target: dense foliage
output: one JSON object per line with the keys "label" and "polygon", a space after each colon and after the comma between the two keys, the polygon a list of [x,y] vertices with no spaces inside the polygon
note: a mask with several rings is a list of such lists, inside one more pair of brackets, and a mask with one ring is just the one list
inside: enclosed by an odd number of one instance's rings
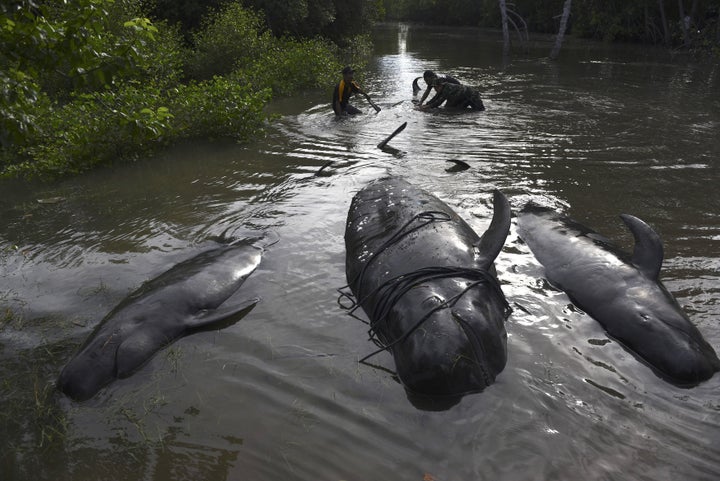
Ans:
{"label": "dense foliage", "polygon": [[[663,44],[690,49],[720,52],[720,1],[710,0],[573,0],[569,27],[570,32],[580,37],[593,38],[608,41],[619,40]],[[416,21],[435,24],[476,25],[500,28],[501,20],[498,0],[384,0],[388,19]],[[564,0],[550,0],[541,2],[534,0],[509,0],[506,5],[523,20],[531,31],[553,33],[557,32]],[[517,17],[512,17],[520,24]]]}
{"label": "dense foliage", "polygon": [[[242,0],[242,5],[262,12],[269,28],[277,36],[288,35],[294,37],[311,37],[322,36],[341,46],[346,46],[357,36],[366,34],[373,22],[384,15],[383,0]],[[207,12],[229,2],[231,0],[157,0],[152,14],[171,23],[180,23],[185,31],[191,31],[199,25],[200,18],[205,16]]]}
{"label": "dense foliage", "polygon": [[[501,26],[498,0],[7,0],[0,3],[0,176],[57,175],[81,172],[95,165],[134,158],[169,142],[189,137],[230,137],[243,141],[259,132],[267,119],[263,108],[273,95],[289,95],[302,88],[329,87],[342,65],[369,45],[366,33],[374,20],[384,18],[456,25]],[[639,41],[720,54],[720,4],[715,0],[574,0],[568,30],[578,36],[606,40]],[[511,21],[525,22],[531,31],[556,33],[564,0],[508,0]]]}
{"label": "dense foliage", "polygon": [[174,25],[162,20],[151,21],[143,9],[143,0],[66,0],[62,1],[17,0],[0,4],[0,176],[55,176],[82,172],[96,165],[131,159],[180,138],[206,138],[229,137],[244,142],[261,130],[267,118],[263,108],[273,95],[290,94],[301,88],[329,87],[341,68],[338,46],[327,39],[274,36],[262,13],[243,6],[240,2],[216,2],[209,4],[195,30],[183,30],[182,22]]}

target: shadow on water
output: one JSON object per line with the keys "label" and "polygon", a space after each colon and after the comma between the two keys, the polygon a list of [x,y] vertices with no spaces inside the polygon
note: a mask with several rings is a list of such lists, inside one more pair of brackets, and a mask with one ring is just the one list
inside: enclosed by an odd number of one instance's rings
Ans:
{"label": "shadow on water", "polygon": [[[515,312],[508,321],[508,363],[495,384],[438,411],[414,403],[388,372],[357,363],[371,348],[364,325],[346,316],[336,304],[335,289],[345,284],[344,226],[351,197],[367,182],[382,175],[400,175],[450,204],[478,233],[487,229],[493,188],[502,190],[517,209],[529,200],[561,210],[630,249],[631,237],[616,216],[626,211],[643,219],[661,234],[666,247],[662,279],[713,347],[720,349],[720,223],[718,185],[720,82],[717,66],[696,64],[658,51],[569,41],[557,63],[544,60],[549,43],[535,42],[527,55],[502,64],[500,38],[491,32],[387,26],[377,30],[377,54],[358,80],[383,109],[377,115],[359,98],[364,116],[337,122],[324,93],[306,93],[272,106],[285,116],[252,145],[194,143],[167,150],[158,157],[50,185],[3,182],[0,200],[0,389],[3,480],[40,479],[254,479],[448,479],[714,479],[720,476],[720,375],[689,391],[666,384],[605,335],[602,328],[544,280],[542,270],[513,227],[496,264],[502,287]],[[280,238],[240,290],[243,296],[258,295],[264,300],[238,324],[185,338],[159,354],[134,376],[113,384],[88,403],[74,404],[58,395],[52,386],[63,364],[109,310],[142,283],[197,253],[222,232],[241,236],[271,230]],[[487,111],[458,115],[415,111],[411,83],[425,68],[451,74],[481,90]],[[381,151],[376,146],[404,121],[408,126]],[[392,370],[392,358],[384,352],[377,363]],[[451,162],[470,166],[460,172],[446,172]]]}

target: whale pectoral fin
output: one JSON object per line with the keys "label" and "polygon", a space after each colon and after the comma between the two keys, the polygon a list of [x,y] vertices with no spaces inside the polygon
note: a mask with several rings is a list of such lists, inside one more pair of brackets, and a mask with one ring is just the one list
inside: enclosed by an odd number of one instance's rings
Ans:
{"label": "whale pectoral fin", "polygon": [[662,265],[664,254],[662,242],[659,236],[652,228],[639,218],[628,214],[621,214],[620,216],[633,235],[635,243],[632,259],[632,263],[642,272],[648,277],[652,279],[658,279]]}
{"label": "whale pectoral fin", "polygon": [[237,322],[254,308],[256,304],[260,301],[260,297],[254,297],[237,304],[212,310],[207,310],[196,316],[191,317],[185,322],[186,328],[190,331],[199,331],[226,327]]}
{"label": "whale pectoral fin", "polygon": [[118,347],[115,356],[116,374],[117,378],[125,378],[129,376],[144,364],[158,351],[171,343],[179,337],[206,329],[221,328],[239,321],[241,317],[247,314],[261,300],[256,297],[224,309],[217,309],[205,312],[197,316],[192,317],[185,322],[185,332],[178,330],[162,335],[154,331],[140,330],[127,337]]}
{"label": "whale pectoral fin", "polygon": [[478,262],[484,268],[489,268],[501,250],[504,244],[509,232],[511,220],[511,212],[510,205],[506,197],[499,190],[495,190],[493,200],[494,211],[491,223],[476,245],[479,256]]}

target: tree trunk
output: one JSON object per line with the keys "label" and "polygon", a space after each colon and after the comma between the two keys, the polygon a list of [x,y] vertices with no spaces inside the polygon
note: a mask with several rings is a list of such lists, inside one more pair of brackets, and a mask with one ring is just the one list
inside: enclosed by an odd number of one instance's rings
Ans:
{"label": "tree trunk", "polygon": [[499,5],[501,14],[503,35],[504,44],[503,47],[503,56],[507,57],[509,50],[509,44],[510,40],[509,37],[508,20],[507,13],[506,4],[505,0],[499,0]]}
{"label": "tree trunk", "polygon": [[558,33],[556,39],[555,44],[550,54],[550,59],[556,59],[559,55],[564,36],[567,26],[568,19],[570,14],[571,6],[571,0],[566,0],[564,4],[562,17]]}
{"label": "tree trunk", "polygon": [[670,44],[670,34],[666,16],[665,13],[664,0],[658,0],[658,4],[664,36],[664,43],[669,46]]}
{"label": "tree trunk", "polygon": [[684,9],[683,0],[678,0],[679,14],[681,27],[683,32],[684,45],[687,49],[690,47],[689,22],[686,21]]}

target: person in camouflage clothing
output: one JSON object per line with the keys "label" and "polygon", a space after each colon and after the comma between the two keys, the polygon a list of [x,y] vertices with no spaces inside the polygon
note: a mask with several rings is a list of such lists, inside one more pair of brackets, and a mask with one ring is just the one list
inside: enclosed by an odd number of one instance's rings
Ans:
{"label": "person in camouflage clothing", "polygon": [[441,79],[436,79],[433,85],[437,92],[434,98],[421,107],[421,109],[434,108],[438,107],[445,102],[446,108],[455,109],[463,109],[469,107],[474,110],[486,110],[480,97],[480,93],[476,89],[466,86],[442,81]]}
{"label": "person in camouflage clothing", "polygon": [[[430,70],[426,70],[423,74],[423,77],[427,85],[427,88],[419,101],[419,105],[422,106],[424,102],[430,93],[433,88],[435,82],[439,81],[443,83],[451,83],[460,85],[462,83],[453,77],[449,76],[439,76],[434,72]],[[416,84],[414,81],[413,85],[413,89],[415,89]],[[431,101],[437,97],[437,92],[436,94]],[[418,88],[419,91],[419,85]]]}

